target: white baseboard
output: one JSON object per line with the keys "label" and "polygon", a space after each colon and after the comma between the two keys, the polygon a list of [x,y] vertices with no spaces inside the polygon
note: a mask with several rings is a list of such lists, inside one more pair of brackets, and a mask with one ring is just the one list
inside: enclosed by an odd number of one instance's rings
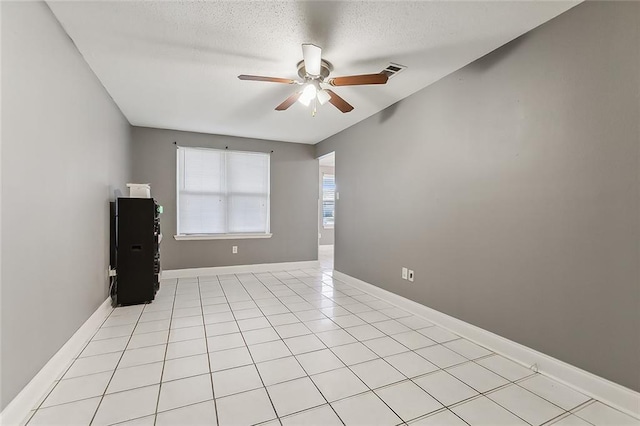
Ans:
{"label": "white baseboard", "polygon": [[161,279],[183,278],[201,276],[245,273],[268,272],[315,268],[321,267],[318,260],[312,261],[289,262],[279,263],[269,263],[263,264],[241,265],[199,268],[193,268],[170,270],[164,270],[161,275]]}
{"label": "white baseboard", "polygon": [[107,298],[89,318],[21,391],[5,408],[0,415],[0,425],[19,425],[44,396],[54,382],[59,379],[71,362],[80,352],[92,337],[113,309],[111,305],[111,298]]}
{"label": "white baseboard", "polygon": [[346,283],[380,298],[405,310],[426,319],[463,337],[528,367],[537,364],[540,373],[569,386],[593,398],[601,401],[637,418],[640,418],[640,393],[632,390],[540,352],[448,315],[338,271],[334,270],[332,278]]}

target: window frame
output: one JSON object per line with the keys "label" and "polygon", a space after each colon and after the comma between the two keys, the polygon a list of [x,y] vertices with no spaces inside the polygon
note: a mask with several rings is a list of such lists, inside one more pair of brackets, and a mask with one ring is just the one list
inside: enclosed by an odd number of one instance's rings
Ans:
{"label": "window frame", "polygon": [[[258,239],[271,238],[273,234],[270,232],[271,220],[271,156],[269,152],[233,150],[203,147],[177,146],[176,153],[176,179],[175,183],[176,193],[176,234],[173,238],[178,241],[199,240],[248,239]],[[196,233],[186,234],[180,232],[180,175],[181,171],[180,158],[180,149],[220,151],[225,154],[231,152],[249,154],[258,154],[268,156],[267,169],[267,183],[266,232],[226,233]],[[226,179],[226,157],[224,171]],[[225,220],[228,223],[228,214]],[[229,193],[225,193],[225,198],[228,194]]]}
{"label": "window frame", "polygon": [[[321,185],[321,203],[322,221],[322,225],[323,229],[334,229],[335,225],[335,210],[336,206],[335,185],[335,173],[322,172]],[[325,176],[332,176],[334,181],[334,192],[333,199],[328,201],[333,201],[333,218],[334,224],[325,224],[324,207],[325,197],[325,193],[324,182]]]}

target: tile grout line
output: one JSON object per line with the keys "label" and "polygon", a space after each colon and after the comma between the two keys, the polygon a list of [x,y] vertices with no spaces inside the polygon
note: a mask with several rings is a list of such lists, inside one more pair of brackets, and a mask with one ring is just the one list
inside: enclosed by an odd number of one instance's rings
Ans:
{"label": "tile grout line", "polygon": [[[235,321],[241,336],[244,342],[248,352],[253,364],[253,366],[256,371],[271,405],[272,408],[278,422],[282,425],[281,421],[270,394],[269,393],[262,377],[260,374],[255,361],[244,336],[240,328],[230,303],[229,303],[232,315]],[[226,299],[229,302],[225,288],[218,276],[216,277]],[[250,294],[249,296],[255,305],[255,302]],[[264,422],[272,420],[273,419],[269,419]],[[246,293],[246,288],[244,290]]]}
{"label": "tile grout line", "polygon": [[[513,384],[517,386],[525,391],[530,393],[547,402],[559,408],[564,411],[563,415],[564,414],[572,412],[562,407],[550,400],[541,395],[540,395],[525,387],[519,384],[535,377],[546,377],[538,373],[534,373],[519,379],[517,381],[513,381]],[[574,409],[582,405],[591,400],[596,401],[591,398],[589,400],[584,402],[585,403],[580,404],[576,407]],[[544,423],[547,423],[551,420],[549,420]],[[559,414],[556,418],[560,416]]]}
{"label": "tile grout line", "polygon": [[154,418],[154,426],[157,421],[157,416],[162,388],[163,379],[166,362],[166,358],[168,351],[169,344],[171,337],[171,326],[173,319],[173,314],[175,309],[175,305],[176,299],[178,292],[179,279],[176,279],[175,291],[173,295],[173,299],[171,312],[171,316],[169,320],[169,331],[167,335],[167,342],[165,345],[165,351],[163,359],[163,363],[161,372],[157,398],[156,401],[156,406],[153,414]]}
{"label": "tile grout line", "polygon": [[[114,377],[118,366],[122,360],[124,356],[126,349],[133,335],[133,331],[128,339],[123,351],[122,352],[115,367],[112,372],[109,380],[101,396],[100,395],[100,400],[89,423],[90,426],[93,423],[103,401],[108,389],[110,384]],[[138,318],[135,323],[134,330],[137,325],[139,320],[141,316],[144,311],[144,307],[141,312],[138,314]]]}
{"label": "tile grout line", "polygon": [[[352,370],[349,365],[344,362],[331,348],[339,346],[345,346],[343,345],[336,345],[332,347],[327,345],[327,347],[331,353],[339,359],[352,374],[356,377],[367,387],[368,391],[362,393],[371,392],[389,408],[400,420],[404,422],[401,416],[386,403],[379,395]],[[404,377],[411,380],[403,374],[390,364],[382,357],[370,348],[363,343],[359,339],[352,335],[339,324],[329,318],[329,319],[339,327],[339,330],[346,332],[350,336],[356,340],[356,342],[351,342],[354,343],[359,343],[363,345],[370,351],[375,354],[378,358],[385,362],[392,368]],[[389,386],[401,382],[399,381],[383,386],[384,387]],[[375,360],[370,360],[364,361],[361,363],[365,363],[371,361],[376,361]],[[388,337],[390,337],[385,333],[381,330],[378,330],[384,334]],[[360,394],[356,394],[349,397],[356,396]],[[342,307],[339,303],[334,301],[337,304]],[[356,366],[358,364],[351,364]],[[348,343],[344,345],[351,344],[351,343]],[[378,328],[374,326],[373,327],[377,329]],[[347,308],[343,308],[347,310]],[[396,340],[392,338],[394,341]],[[318,373],[323,374],[324,373]]]}
{"label": "tile grout line", "polygon": [[204,334],[205,345],[207,360],[207,365],[209,372],[209,376],[211,384],[212,396],[213,398],[214,410],[216,417],[216,425],[219,425],[220,421],[218,413],[217,405],[213,380],[213,372],[211,366],[211,362],[209,349],[208,344],[208,339],[205,321],[204,313],[204,309],[202,303],[202,293],[200,283],[200,277],[196,277],[198,284],[198,289],[200,306],[202,314],[202,319]]}
{"label": "tile grout line", "polygon": [[[455,403],[450,405],[451,407],[455,406],[460,405],[469,401],[470,400],[479,398],[480,396],[484,396],[496,404],[515,416],[526,422],[524,423],[530,424],[530,423],[523,419],[515,413],[500,404],[487,396],[488,395],[492,393],[494,393],[500,390],[508,387],[512,385],[518,385],[515,382],[486,367],[481,364],[479,364],[475,361],[481,360],[487,358],[491,356],[497,355],[499,356],[500,355],[492,351],[488,354],[480,357],[471,359],[460,353],[454,349],[448,347],[446,344],[447,343],[460,340],[467,340],[462,337],[463,336],[458,336],[458,338],[442,342],[436,342],[436,345],[425,346],[427,347],[431,347],[439,345],[444,347],[456,353],[465,358],[467,358],[467,361],[452,365],[446,368],[453,368],[466,364],[472,363],[497,375],[508,381],[504,385],[500,386],[497,387],[484,392],[482,392],[477,389],[476,389],[468,383],[464,381],[463,381],[454,375],[450,373],[445,369],[441,368],[436,365],[439,369],[439,370],[434,371],[430,373],[433,373],[440,371],[444,371],[450,374],[455,378],[471,388],[477,392],[478,392],[478,395],[477,395]],[[443,407],[448,408],[448,407],[440,402],[437,398],[421,387],[421,386],[414,382],[416,385],[430,396],[440,403]],[[401,344],[402,346],[402,342],[400,342],[393,338],[393,336],[388,334],[381,330],[379,330],[395,341]],[[566,412],[559,415],[562,415],[564,414],[568,411],[552,403],[553,402],[545,400],[546,401],[559,408],[565,411]],[[416,355],[421,356],[421,355],[413,350],[414,349],[406,348],[410,351],[416,353]],[[535,372],[531,374],[521,379],[528,378],[529,378],[535,374]],[[490,350],[482,346],[475,343],[473,343],[480,347],[486,350]],[[393,383],[389,384],[377,389],[381,389],[381,388],[393,385]],[[531,393],[543,399],[545,399],[536,394],[532,392]],[[412,378],[407,377],[409,380],[413,382]],[[423,375],[424,376],[416,376],[416,378],[425,376]],[[384,361],[386,361],[385,359],[381,357]],[[424,375],[426,375],[431,374],[429,373],[428,373]],[[454,415],[456,413],[452,411]],[[416,419],[412,419],[411,421],[415,420]],[[344,283],[344,284],[349,285],[349,284]],[[399,333],[394,333],[397,334],[401,334]],[[428,360],[427,358],[427,361],[432,362]],[[528,389],[524,390],[528,391]],[[398,373],[402,374],[401,372]],[[340,326],[339,323],[338,326]],[[393,367],[392,364],[391,367]],[[430,327],[425,327],[428,328]],[[394,382],[397,383],[399,382]]]}
{"label": "tile grout line", "polygon": [[[385,401],[366,383],[352,370],[350,366],[343,361],[332,349],[333,348],[325,344],[330,352],[346,366],[341,368],[346,368],[356,377],[367,387],[368,391],[346,397],[342,399],[334,401],[335,402],[343,400],[363,394],[371,392],[396,415],[398,419],[400,419],[403,424],[405,421],[399,414],[388,405],[386,401]],[[364,346],[378,357],[377,359],[381,359],[384,362],[388,364],[391,368],[399,373],[404,379],[400,380],[396,382],[390,383],[384,386],[375,389],[378,389],[393,385],[401,382],[405,380],[405,379],[411,381],[413,384],[412,380],[398,370],[386,360],[361,342],[359,339],[352,335],[339,324],[336,323],[329,318],[328,318],[331,322],[337,325],[339,329],[347,333],[351,337],[355,339],[357,343],[364,345]],[[378,329],[382,333],[387,337],[391,337],[390,338],[406,348],[410,351],[413,351],[402,344],[402,343],[398,342],[386,333],[383,331]],[[335,409],[327,399],[327,401],[334,411],[335,413]],[[339,303],[334,301],[335,300],[328,298],[335,303],[342,307]],[[308,376],[311,381],[315,384],[314,380],[309,376]],[[363,361],[362,363],[372,361],[376,361],[374,360]],[[336,345],[333,347],[340,346],[345,346],[343,345]],[[327,372],[321,372],[320,375]],[[424,392],[431,396],[428,392]],[[430,413],[425,413],[426,416]],[[378,328],[374,326],[373,327],[377,329]],[[340,418],[339,414],[337,418]],[[351,343],[347,343],[346,345]],[[344,308],[347,310],[349,309]],[[296,290],[291,290],[294,291]],[[354,343],[356,342],[351,342]],[[420,354],[415,354],[418,355]],[[353,364],[356,365],[358,364]],[[336,414],[337,416],[337,411]],[[410,419],[413,420],[415,419]]]}
{"label": "tile grout line", "polygon": [[[341,421],[343,425],[346,423],[342,420],[326,397],[318,387],[316,383],[312,380],[308,373],[300,363],[282,337],[268,319],[262,310],[257,304],[250,293],[246,289],[244,283],[239,279],[240,283],[247,292],[260,311],[262,312],[265,318],[270,323],[272,328],[275,330],[276,334],[280,337],[280,341],[285,345],[291,354],[291,356],[306,374],[306,376],[316,389],[335,414],[337,418]],[[255,274],[252,274],[261,284],[263,286],[277,299],[280,300],[268,287],[268,286],[261,282],[258,277],[255,276]],[[320,404],[320,405],[312,407],[297,412],[286,414],[288,415],[283,417],[291,416],[304,411],[320,407],[325,404]],[[281,419],[276,410],[276,415],[278,416],[278,420],[282,423]],[[291,381],[303,378],[301,377],[289,380],[288,381]],[[256,368],[260,376],[261,376],[258,368],[256,363]],[[282,383],[286,383],[287,381],[283,381],[285,382],[281,382],[274,384],[276,385]],[[268,391],[265,385],[265,389],[268,394]],[[264,362],[274,361],[270,360]],[[287,308],[286,305],[282,304]],[[295,337],[300,337],[298,336],[292,336]],[[279,357],[275,359],[280,359]],[[263,384],[264,386],[264,381]]]}
{"label": "tile grout line", "polygon": [[[431,347],[439,345],[444,347],[454,352],[467,359],[467,361],[452,365],[446,368],[454,368],[466,364],[472,363],[495,374],[504,379],[508,381],[506,384],[497,387],[484,392],[480,392],[480,391],[469,384],[463,381],[454,375],[448,372],[447,370],[436,365],[440,369],[433,372],[426,374],[422,376],[417,376],[416,378],[422,377],[427,375],[433,373],[440,371],[444,371],[451,375],[455,378],[479,393],[479,394],[461,401],[459,401],[454,404],[450,405],[450,407],[454,407],[470,401],[470,400],[477,399],[482,396],[486,397],[491,401],[515,416],[521,419],[528,424],[530,423],[523,419],[515,413],[500,404],[487,396],[489,394],[494,393],[500,390],[508,387],[512,385],[518,386],[517,383],[482,365],[477,363],[476,361],[487,358],[493,356],[501,356],[491,350],[489,354],[476,358],[470,359],[465,356],[454,349],[448,347],[444,344],[454,341],[462,340],[466,340],[462,336],[458,336],[458,338],[446,341],[440,342],[436,341],[436,345],[431,345],[426,347]],[[528,391],[542,399],[561,409],[565,411],[565,413],[563,413],[558,416],[554,417],[554,419],[558,417],[567,413],[568,411],[561,407],[557,406],[557,405],[534,393],[525,388],[522,388],[526,391]],[[407,378],[413,382],[419,387],[433,398],[443,405],[443,406],[448,409],[450,408],[443,404],[436,398],[427,391],[414,382],[412,378]],[[386,335],[394,340],[404,346],[402,343],[393,338],[393,336],[388,334],[380,329],[381,333],[382,331]],[[535,372],[518,380],[523,380],[527,378],[530,378],[536,374]],[[490,350],[486,348],[473,342],[470,342],[486,350]],[[417,356],[422,356],[413,350],[414,349],[407,348],[412,352],[416,353]],[[390,384],[383,387],[394,385]],[[450,410],[458,417],[456,413]],[[428,358],[427,361],[432,362]],[[340,283],[342,281],[336,280]],[[546,422],[552,421],[551,419]],[[350,285],[346,283],[342,284]],[[371,324],[376,328],[375,325]],[[399,332],[395,334],[400,334]],[[416,420],[413,419],[409,421]],[[398,320],[394,318],[394,320]],[[397,308],[400,309],[402,308]],[[425,327],[428,328],[430,327]],[[421,357],[424,358],[426,357]],[[394,382],[397,383],[399,382]],[[376,388],[379,389],[381,388]],[[381,357],[385,361],[385,360]]]}
{"label": "tile grout line", "polygon": [[[318,391],[325,399],[336,415],[340,420],[344,425],[344,423],[336,411],[332,404],[333,403],[349,398],[364,394],[373,390],[356,375],[352,371],[347,364],[338,357],[337,356],[326,343],[319,339],[326,348],[307,352],[303,354],[309,353],[318,352],[325,350],[329,350],[333,355],[337,357],[344,366],[329,370],[320,372],[315,375],[323,374],[345,368],[349,369],[367,388],[367,391],[360,392],[356,394],[347,396],[330,402],[318,387],[316,383],[314,382],[312,378],[303,366],[301,366],[307,375],[306,375],[311,381],[315,386]],[[334,323],[344,331],[346,331],[338,324],[333,321],[324,314],[321,310],[316,307],[313,307],[317,310],[323,314],[328,319],[333,323]],[[301,294],[292,289],[290,289],[300,297],[306,300]],[[317,339],[316,333],[311,330],[310,329],[311,333],[307,335],[314,335]],[[338,303],[331,299],[323,295],[323,296],[335,303]],[[356,342],[362,343],[358,339],[353,336],[356,340]],[[294,311],[290,311],[293,315],[297,317]],[[297,361],[296,355],[293,355],[294,359]],[[286,283],[282,283],[285,285],[290,288]],[[299,336],[291,336],[294,337],[300,337],[305,335]],[[300,323],[305,324],[301,320]],[[310,409],[317,408],[318,407],[314,407]],[[336,345],[339,346],[345,346],[343,345]],[[369,361],[363,361],[364,363]],[[350,336],[352,335],[347,332]],[[304,312],[303,310],[299,312]],[[284,339],[280,338],[282,339],[284,343]],[[295,414],[295,412],[290,415]],[[400,416],[397,417],[401,419]],[[318,294],[322,294],[321,292]],[[380,356],[376,354],[376,356]],[[331,330],[326,330],[329,331]],[[286,346],[286,341],[285,344]],[[302,410],[305,411],[307,410]]]}
{"label": "tile grout line", "polygon": [[[555,416],[550,419],[547,420],[541,424],[539,426],[550,425],[554,423],[555,423],[565,417],[568,413],[568,411],[564,410],[565,411],[560,414]],[[538,425],[533,425],[536,426]]]}
{"label": "tile grout line", "polygon": [[[432,395],[414,382],[413,381],[413,380],[405,375],[401,372],[399,371],[392,365],[383,357],[373,351],[371,351],[377,355],[379,360],[380,359],[387,363],[388,365],[408,380],[415,384],[426,393],[433,398],[445,408],[447,407],[438,400]],[[479,364],[476,364],[475,361],[477,359],[485,358],[489,356],[496,355],[494,354],[496,353],[492,352],[490,354],[474,359],[467,359],[467,361],[448,367],[450,368],[456,366],[456,367],[460,365],[470,363],[470,362],[475,364],[482,368],[487,368]],[[404,421],[401,416],[400,416],[376,393],[374,389],[370,388],[367,384],[363,382],[364,385],[372,392],[393,412],[399,418]],[[389,337],[394,341],[398,343],[408,349],[409,352],[413,352],[417,354],[415,355],[421,356],[413,350],[407,347],[403,344],[395,339],[390,335],[383,331],[379,329],[373,325],[373,327],[377,329],[388,337]],[[332,348],[327,345],[327,348],[339,359],[341,360],[348,370],[362,381],[359,377],[350,367],[350,366],[343,362],[332,349]],[[506,384],[497,388],[492,389],[487,392],[493,392],[510,385],[514,383],[507,378],[503,378],[508,381],[507,382]],[[456,351],[443,345],[445,344],[443,343],[448,343],[448,342],[462,339],[463,338],[459,336],[457,339],[453,339],[449,341],[443,342],[437,342],[435,343],[443,346],[445,346],[444,347],[457,353]],[[396,382],[390,383],[386,385],[385,385],[375,389],[378,389],[388,387],[401,382],[405,380],[404,379]],[[351,334],[346,330],[340,324],[336,323],[329,318],[332,322],[336,324],[341,330],[346,332],[351,336]],[[477,392],[479,392],[479,395],[484,395],[484,393],[480,392],[465,382],[462,383],[464,383],[468,386],[469,386]],[[335,303],[339,305],[340,307],[344,307],[341,305],[333,299],[328,298],[331,300]],[[359,339],[355,338],[355,336],[353,336],[356,340],[356,342],[362,343]],[[436,366],[439,370],[444,371],[446,370],[439,368],[441,367]],[[503,408],[511,413],[508,409],[498,404],[499,405]],[[345,346],[343,345],[336,345],[332,347],[335,347],[340,346]],[[486,370],[493,372],[491,373],[498,374],[491,370]],[[397,319],[393,318],[391,319],[397,322]],[[370,350],[371,350],[367,345],[363,345],[366,347]],[[465,358],[466,358],[463,354],[458,354]],[[300,296],[295,290],[291,289],[293,291]],[[416,419],[409,419],[411,420],[406,420],[408,421],[412,421]],[[409,328],[414,331],[416,331],[410,327],[407,328]],[[351,397],[355,396],[360,394],[355,394],[357,395],[352,395]],[[428,416],[429,413],[424,414]],[[518,417],[515,413],[512,413]],[[342,284],[349,285],[345,283],[344,283]],[[341,281],[337,280],[335,280],[339,282]],[[345,308],[343,308],[347,310],[349,309]],[[435,345],[430,345],[433,346],[437,346]],[[456,377],[457,380],[457,376],[452,376]],[[398,334],[400,333],[396,333],[394,334]],[[367,362],[369,361],[365,361],[363,362]],[[494,402],[496,401],[490,400]],[[373,309],[376,310],[377,312],[377,309]],[[426,361],[430,362],[429,360]],[[288,284],[287,287],[289,287]],[[345,344],[346,345],[350,343]],[[420,357],[423,358],[425,357]],[[356,365],[358,364],[353,364]]]}
{"label": "tile grout line", "polygon": [[[510,387],[512,386],[516,386],[547,402],[563,411],[564,412],[542,423],[545,424],[564,415],[569,412],[569,411],[538,394],[527,389],[519,385],[519,382],[525,381],[533,377],[537,374],[535,372],[524,377],[513,381],[481,365],[476,363],[480,367],[484,368],[498,375],[508,381],[508,383],[483,392],[475,388],[470,384],[461,380],[454,375],[449,373],[455,378],[476,391],[478,395],[473,396],[450,405],[450,407],[455,407],[483,396],[487,398],[492,402],[529,424],[526,420],[508,408],[491,398],[489,395]],[[469,362],[458,364],[448,368],[456,367],[471,362],[475,363],[476,360],[469,360]],[[488,355],[477,359],[483,359],[494,355]]]}
{"label": "tile grout line", "polygon": [[586,420],[576,415],[570,411],[566,411],[566,412],[547,421],[541,424],[540,426],[549,426],[558,423],[559,421],[569,417],[573,416],[577,417],[584,422],[589,425],[595,426],[593,423]]}
{"label": "tile grout line", "polygon": [[[327,318],[333,323],[340,328],[337,329],[344,331],[357,341],[341,345],[327,346],[330,352],[340,360],[345,366],[340,368],[347,368],[353,375],[359,379],[368,390],[333,401],[333,403],[351,398],[371,392],[374,395],[384,404],[400,419],[402,424],[406,424],[406,421],[394,410],[366,383],[351,369],[351,365],[357,365],[376,360],[377,359],[363,361],[355,364],[348,365],[334,352],[332,348],[348,345],[348,344],[359,343],[365,346],[370,351],[375,354],[377,358],[385,362],[393,369],[403,376],[405,379],[385,385],[374,389],[380,389],[392,386],[405,380],[406,379],[412,380],[399,371],[381,356],[366,345],[363,341],[376,339],[377,338],[362,340],[352,334],[344,327],[331,318]],[[371,323],[363,319],[355,312],[350,311],[347,307],[349,305],[344,305],[332,298],[324,296],[340,307],[351,313],[337,316],[341,316],[354,315],[365,323],[360,325],[369,325],[373,327],[385,336],[390,338],[406,348],[402,343],[396,340],[390,335],[376,327]],[[354,297],[348,295],[346,296],[357,301],[357,303],[362,304],[370,308],[370,310],[360,312],[360,313],[369,312],[379,312],[379,310],[370,306],[365,303],[353,298]],[[397,320],[389,317],[388,320],[377,321],[379,322],[391,320]],[[381,300],[376,298],[374,301]],[[323,374],[327,372],[323,372],[318,374]],[[429,414],[431,413],[426,413],[425,416]],[[324,284],[328,285],[330,284],[326,283]],[[332,286],[330,287],[334,288],[336,287]],[[344,292],[337,290],[345,294]],[[411,421],[416,419],[410,419]],[[412,331],[414,330],[409,327]],[[355,327],[360,326],[356,325]],[[408,348],[409,351],[412,351]]]}
{"label": "tile grout line", "polygon": [[[353,374],[367,387],[368,391],[366,391],[353,395],[334,401],[332,402],[334,403],[338,401],[342,401],[343,400],[370,392],[371,392],[395,414],[401,421],[403,423],[404,421],[401,416],[400,416],[379,396],[378,395],[370,386],[360,379],[360,378],[350,367],[350,366],[345,363],[337,356],[330,346],[326,345],[326,343],[322,342],[331,353],[344,364],[344,367],[341,367],[334,369],[317,373],[319,374],[323,374],[330,371],[334,371],[339,369],[346,368]],[[405,380],[412,380],[406,376],[402,373],[400,372],[391,365],[382,357],[373,351],[372,351],[378,358],[376,359],[380,359],[385,362],[393,369],[403,376],[405,378],[403,379],[386,385],[375,389],[378,389],[396,384],[401,382]],[[302,366],[303,370],[307,373],[307,376],[316,387],[320,393],[325,399],[329,405],[333,410],[341,421],[343,421],[342,420],[335,410],[331,402],[330,403],[327,399],[317,386],[311,377]],[[344,328],[327,317],[330,321],[336,325],[341,330],[347,332],[348,335],[355,339],[357,343],[361,343],[362,345],[362,342],[353,336],[346,330]],[[381,330],[378,330],[382,333],[387,337],[391,337],[392,339],[393,340],[397,342],[397,341],[387,334]],[[331,302],[338,304],[338,306],[343,307],[339,303],[328,297],[326,298],[333,301]],[[300,297],[300,293],[299,295],[295,290],[291,289],[289,289],[295,293]],[[244,285],[241,280],[239,280],[241,284],[244,288]],[[311,334],[315,335],[316,334],[313,330]],[[373,360],[369,360],[367,361],[363,361],[362,363],[364,363]],[[346,343],[345,345],[350,344],[356,342]],[[333,347],[340,346],[345,346],[343,345],[336,345]],[[288,285],[283,283],[285,286],[290,287]],[[400,345],[405,346],[401,344],[403,343],[398,342]],[[281,338],[281,339],[284,343],[284,339]],[[412,351],[408,348],[407,347],[408,351]],[[369,348],[365,345],[370,351],[371,349]],[[356,363],[358,364],[353,364],[355,365],[360,364],[360,363]],[[276,296],[276,298],[280,299],[280,298]],[[297,358],[294,357],[297,362]],[[317,350],[320,351],[325,349],[320,349],[322,350]],[[320,312],[324,313],[318,309]],[[430,413],[426,413],[425,415],[426,415]],[[328,330],[326,331],[330,331],[332,330]],[[268,288],[266,285],[265,288],[266,286],[268,290]],[[376,328],[375,325],[374,328]],[[311,352],[316,352],[314,351],[313,351]],[[294,379],[293,379],[291,380],[296,380]],[[314,407],[312,408],[317,408],[315,407]],[[286,347],[286,342],[285,345]]]}
{"label": "tile grout line", "polygon": [[[453,341],[464,340],[465,340],[463,337],[459,336],[455,339],[454,339],[442,342],[437,342],[436,340],[436,345],[425,346],[427,347],[431,347],[439,345],[444,347],[458,354],[467,359],[467,361],[452,365],[446,368],[452,368],[460,366],[465,364],[472,363],[493,373],[501,377],[506,380],[507,380],[507,383],[503,385],[485,392],[481,392],[469,384],[461,380],[454,375],[453,375],[443,368],[441,368],[438,366],[434,364],[439,369],[432,372],[419,376],[417,376],[413,378],[408,377],[401,372],[399,371],[385,359],[381,356],[376,353],[377,356],[388,364],[402,375],[415,384],[421,389],[441,404],[444,408],[448,408],[447,406],[443,404],[436,398],[427,391],[414,382],[414,379],[428,375],[436,372],[443,371],[447,372],[447,373],[452,375],[455,378],[476,391],[480,394],[461,401],[455,402],[457,403],[450,405],[452,406],[459,405],[464,402],[467,402],[472,399],[476,399],[480,396],[485,396],[486,398],[486,394],[494,393],[495,392],[502,389],[512,385],[517,385],[515,382],[487,368],[482,365],[477,363],[476,361],[487,358],[491,356],[497,355],[499,356],[500,355],[492,351],[491,350],[489,354],[476,358],[472,359],[467,358],[465,355],[461,354],[453,349],[452,349],[445,345],[445,344]],[[369,323],[371,325],[375,328],[377,329],[388,337],[389,337],[409,350],[409,352],[412,352],[424,359],[426,357],[423,357],[412,349],[407,347],[401,342],[393,338],[393,335],[391,335],[379,329],[374,325]],[[509,412],[519,418],[521,417],[519,416],[508,409],[508,408],[504,407],[495,401],[493,399],[489,398],[490,400]],[[380,389],[391,386],[395,384],[402,382],[400,381],[392,383],[386,385],[375,389]],[[348,331],[343,328],[343,327],[336,323],[337,326],[351,335]],[[342,305],[334,300],[335,299],[330,299],[332,300],[340,306],[344,307],[349,305]],[[536,373],[533,373],[529,375],[524,378],[529,378],[535,374]],[[355,374],[348,365],[347,364],[347,368],[354,374]],[[348,286],[350,285],[337,280],[336,279],[337,282],[342,283]],[[330,346],[329,349],[335,356],[335,354],[331,348]],[[482,349],[489,350],[480,345],[477,346],[484,348]],[[543,398],[538,395],[532,392],[532,394],[533,394],[541,398]],[[551,403],[551,401],[547,401],[550,403],[557,407],[557,406],[556,404]],[[412,327],[407,327],[414,331],[416,331],[417,330],[410,328]],[[362,343],[363,342],[356,338],[358,342]],[[375,390],[370,388],[371,391],[375,393]],[[387,403],[379,397],[385,404]],[[566,412],[562,407],[558,407],[559,408],[565,411]],[[415,419],[411,419],[410,421],[417,420]],[[396,320],[397,323],[397,319],[393,318],[391,319]],[[365,382],[364,384],[368,387],[369,387]],[[374,309],[375,311],[379,311],[380,310]],[[457,414],[454,411],[453,414]],[[429,413],[428,413],[424,415],[429,415]],[[402,334],[400,333],[394,333],[397,334]],[[343,346],[341,345],[335,345],[338,346]],[[430,361],[427,359],[428,362],[432,362]],[[348,310],[348,308],[344,309]],[[429,328],[431,327],[427,327],[425,328]],[[458,417],[460,416],[455,415]],[[527,423],[529,422],[524,421]],[[420,318],[419,315],[418,318]],[[400,309],[402,308],[397,308]],[[416,315],[411,315],[414,316]],[[371,340],[373,339],[368,339]],[[358,364],[353,364],[356,365]],[[377,392],[376,395],[377,397]]]}
{"label": "tile grout line", "polygon": [[435,411],[422,416],[420,416],[414,419],[410,420],[412,422],[416,422],[430,417],[435,416],[444,412],[448,412],[450,413],[464,423],[464,424],[472,426],[470,424],[455,413],[446,406],[444,406],[444,407]]}
{"label": "tile grout line", "polygon": [[579,416],[577,413],[583,409],[599,401],[592,398],[590,400],[586,401],[573,409],[568,411],[571,415],[573,415],[590,424],[594,424],[593,423]]}

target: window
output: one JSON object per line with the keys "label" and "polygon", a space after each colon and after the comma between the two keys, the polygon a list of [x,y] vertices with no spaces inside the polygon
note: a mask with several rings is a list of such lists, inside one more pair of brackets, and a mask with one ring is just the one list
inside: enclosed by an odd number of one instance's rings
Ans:
{"label": "window", "polygon": [[322,220],[323,228],[334,228],[335,210],[335,176],[331,174],[322,174]]}
{"label": "window", "polygon": [[269,236],[270,210],[270,155],[263,153],[196,148],[179,147],[177,157],[177,236],[200,235],[205,238],[226,237],[250,237]]}

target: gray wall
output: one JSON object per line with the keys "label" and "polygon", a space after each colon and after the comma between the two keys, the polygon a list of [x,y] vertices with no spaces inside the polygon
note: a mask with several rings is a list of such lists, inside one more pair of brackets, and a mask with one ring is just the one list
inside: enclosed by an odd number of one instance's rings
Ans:
{"label": "gray wall", "polygon": [[[336,150],[340,195],[337,207],[335,261],[336,269],[538,350],[633,389],[640,390],[640,238],[639,173],[640,3],[627,2],[587,2],[382,112],[317,145],[317,156]],[[415,284],[400,279],[402,265],[415,270]],[[386,203],[380,204],[379,193],[385,194]]]}
{"label": "gray wall", "polygon": [[2,300],[1,304],[2,386],[0,407],[4,408],[107,297],[108,237],[108,202],[114,188],[124,188],[130,168],[130,126],[44,3],[23,2],[19,3],[1,2],[2,26],[2,172]]}
{"label": "gray wall", "polygon": [[319,181],[319,192],[318,215],[318,221],[319,219],[318,227],[320,236],[319,243],[321,245],[334,245],[334,229],[332,228],[323,229],[322,218],[322,175],[326,173],[327,174],[335,174],[335,167],[324,166],[320,166]]}
{"label": "gray wall", "polygon": [[[176,131],[133,127],[133,179],[137,182],[151,184],[151,193],[165,209],[161,219],[163,238],[161,246],[161,261],[163,269],[173,269],[298,261],[317,260],[317,213],[318,161],[314,158],[315,146]],[[173,237],[176,232],[176,150],[174,142],[182,146],[209,147],[213,148],[267,152],[273,150],[271,157],[271,231],[274,235],[269,239],[215,240],[199,241],[176,241]],[[238,254],[232,254],[232,245],[238,246]]]}

